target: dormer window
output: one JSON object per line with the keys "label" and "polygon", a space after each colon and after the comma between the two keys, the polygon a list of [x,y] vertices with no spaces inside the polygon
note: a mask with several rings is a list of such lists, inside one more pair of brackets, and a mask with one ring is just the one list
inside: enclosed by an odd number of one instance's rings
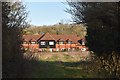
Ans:
{"label": "dormer window", "polygon": [[25,42],[24,40],[23,44],[27,44],[26,40]]}
{"label": "dormer window", "polygon": [[68,44],[72,44],[72,41],[68,41]]}
{"label": "dormer window", "polygon": [[69,39],[68,39],[65,41],[69,44],[72,44],[72,41]]}
{"label": "dormer window", "polygon": [[60,44],[64,44],[64,39],[59,39],[58,42]]}
{"label": "dormer window", "polygon": [[37,42],[33,41],[32,40],[31,44],[35,44]]}
{"label": "dormer window", "polygon": [[85,45],[85,42],[83,40],[82,45]]}
{"label": "dormer window", "polygon": [[61,41],[60,40],[59,44],[63,44],[65,42]]}

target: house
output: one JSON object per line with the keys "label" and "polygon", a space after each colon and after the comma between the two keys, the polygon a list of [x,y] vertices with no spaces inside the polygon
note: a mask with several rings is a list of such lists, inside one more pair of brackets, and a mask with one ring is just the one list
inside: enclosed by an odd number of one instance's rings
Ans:
{"label": "house", "polygon": [[60,35],[45,33],[47,34],[39,35],[29,35],[31,34],[27,35],[23,35],[23,42],[22,46],[25,48],[33,50],[44,51],[45,49],[49,49],[49,51],[62,51],[66,50],[70,51],[68,50],[73,50],[78,49],[83,51],[87,50],[87,47],[85,45],[85,38],[81,38],[79,37],[75,34],[67,35],[66,33],[65,35],[61,34]]}

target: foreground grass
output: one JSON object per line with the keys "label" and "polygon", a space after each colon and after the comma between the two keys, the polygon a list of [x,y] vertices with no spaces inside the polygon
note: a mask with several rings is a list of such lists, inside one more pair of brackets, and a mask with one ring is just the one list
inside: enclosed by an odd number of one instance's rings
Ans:
{"label": "foreground grass", "polygon": [[64,62],[66,63],[62,62],[50,62],[46,61],[48,62],[42,61],[40,61],[36,63],[31,63],[33,64],[32,66],[32,70],[31,70],[32,72],[27,75],[26,76],[26,77],[33,78],[85,78],[83,77],[88,78],[92,78],[96,76],[96,75],[90,73],[86,70],[84,69],[86,68],[82,68],[86,66],[82,66],[81,63],[78,62],[74,63],[68,63]]}
{"label": "foreground grass", "polygon": [[[70,60],[73,58],[69,55],[66,55],[68,56],[64,55],[62,56],[60,60],[59,57],[55,55],[53,56],[52,56],[48,58],[42,58],[38,60],[33,60],[31,61],[27,64],[28,66],[26,70],[26,72],[30,73],[28,74],[24,74],[25,77],[32,78],[89,78],[102,77],[101,73],[100,73],[97,71],[96,70],[93,65],[94,65],[94,63],[90,61],[80,61]],[[61,60],[62,59],[64,60]]]}

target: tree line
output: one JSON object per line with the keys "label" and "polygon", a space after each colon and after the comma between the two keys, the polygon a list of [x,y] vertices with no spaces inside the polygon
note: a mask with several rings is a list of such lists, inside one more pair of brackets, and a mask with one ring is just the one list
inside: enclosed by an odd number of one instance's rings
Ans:
{"label": "tree line", "polygon": [[42,34],[48,32],[51,34],[77,34],[79,36],[84,37],[86,34],[86,26],[85,28],[84,24],[78,24],[80,25],[76,24],[56,24],[54,25],[50,25],[36,26],[31,25],[30,27],[26,28],[23,30],[23,34]]}

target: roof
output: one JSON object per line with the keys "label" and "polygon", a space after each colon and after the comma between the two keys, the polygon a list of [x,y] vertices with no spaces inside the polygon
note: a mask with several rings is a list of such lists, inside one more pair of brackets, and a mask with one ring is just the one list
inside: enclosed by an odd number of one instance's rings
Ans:
{"label": "roof", "polygon": [[79,39],[80,41],[80,37],[76,37],[78,36],[74,34],[70,35],[64,34],[66,35],[60,34],[61,35],[52,34],[53,38],[54,36],[55,41],[72,41],[73,43],[77,43],[78,41]]}
{"label": "roof", "polygon": [[44,34],[42,38],[39,40],[55,40],[53,36],[48,33],[47,33],[45,34]]}
{"label": "roof", "polygon": [[86,42],[86,38],[84,37],[80,39],[81,41]]}
{"label": "roof", "polygon": [[36,35],[26,34],[28,35],[23,35],[23,40],[26,41],[36,41],[38,40],[43,36],[38,34]]}
{"label": "roof", "polygon": [[[66,41],[64,42],[68,41],[72,41],[74,43],[79,43],[77,42],[83,38],[79,37],[75,34],[67,35],[68,34],[62,35],[64,34],[56,35],[58,34],[53,34],[45,33],[47,34],[40,35],[36,34],[38,35],[29,35],[31,34],[27,35],[23,35],[24,42],[25,41],[32,41],[45,40],[49,40],[62,41]],[[84,37],[83,40],[85,39]]]}

